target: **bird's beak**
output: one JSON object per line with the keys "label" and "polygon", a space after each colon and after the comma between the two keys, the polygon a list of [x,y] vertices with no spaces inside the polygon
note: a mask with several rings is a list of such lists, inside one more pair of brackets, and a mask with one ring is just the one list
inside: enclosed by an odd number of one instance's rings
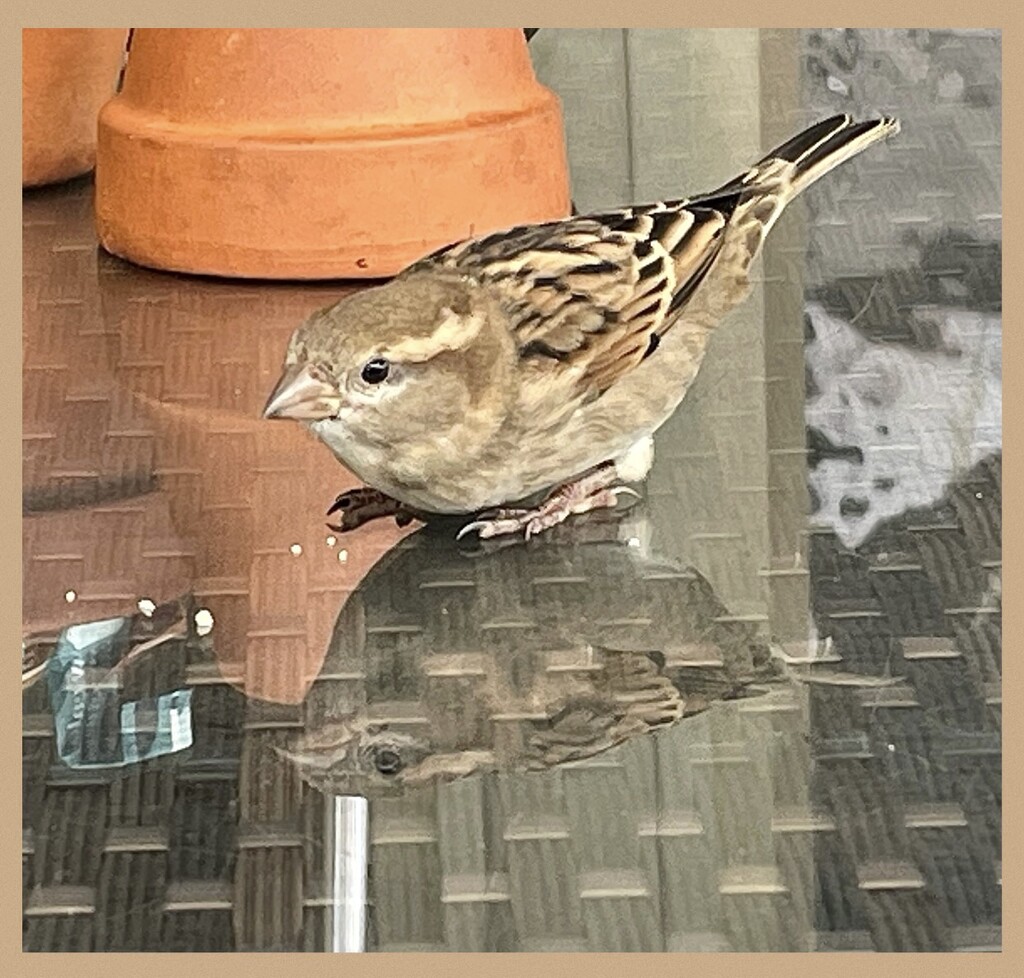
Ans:
{"label": "bird's beak", "polygon": [[342,403],[338,388],[308,364],[288,367],[282,375],[270,396],[263,410],[263,418],[270,419],[319,420],[335,417]]}

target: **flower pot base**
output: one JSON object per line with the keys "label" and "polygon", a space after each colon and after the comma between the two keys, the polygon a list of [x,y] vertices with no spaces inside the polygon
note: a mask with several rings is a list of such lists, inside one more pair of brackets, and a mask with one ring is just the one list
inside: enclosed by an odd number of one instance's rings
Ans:
{"label": "flower pot base", "polygon": [[[488,110],[438,116],[376,117],[372,112],[332,118],[322,108],[317,117],[304,118],[293,108],[270,119],[184,118],[182,111],[154,110],[144,100],[119,97],[106,104],[100,118],[96,188],[96,217],[99,240],[108,251],[136,263],[155,268],[216,276],[267,279],[387,278],[441,245],[515,224],[565,217],[571,208],[560,107],[556,97],[529,77],[528,95]],[[276,39],[260,38],[264,59]],[[125,90],[133,76],[130,59]],[[356,95],[366,89],[348,86]]]}

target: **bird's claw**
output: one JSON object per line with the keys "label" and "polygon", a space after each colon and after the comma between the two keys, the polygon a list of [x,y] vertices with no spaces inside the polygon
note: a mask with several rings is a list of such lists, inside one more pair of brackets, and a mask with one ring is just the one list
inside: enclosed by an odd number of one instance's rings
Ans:
{"label": "bird's claw", "polygon": [[462,527],[456,536],[456,540],[460,540],[472,532],[476,532],[481,539],[487,539],[496,536],[514,533],[522,528],[524,518],[528,517],[531,511],[502,509],[495,511]]}
{"label": "bird's claw", "polygon": [[398,526],[403,527],[411,523],[414,518],[398,501],[376,490],[368,488],[357,488],[341,493],[327,511],[327,516],[342,511],[341,524],[327,524],[328,528],[336,532],[349,532],[368,522],[387,516],[393,516]]}
{"label": "bird's claw", "polygon": [[508,509],[498,510],[477,519],[461,528],[456,537],[457,541],[474,532],[482,539],[523,532],[526,541],[563,522],[571,515],[580,515],[597,509],[614,508],[620,495],[625,495],[640,498],[640,494],[626,485],[607,488],[600,488],[582,497],[575,497],[571,491],[558,490],[536,509]]}

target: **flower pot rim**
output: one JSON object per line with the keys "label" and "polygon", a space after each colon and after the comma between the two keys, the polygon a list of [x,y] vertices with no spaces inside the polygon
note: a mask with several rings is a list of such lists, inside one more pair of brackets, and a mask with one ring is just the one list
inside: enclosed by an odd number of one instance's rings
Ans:
{"label": "flower pot rim", "polygon": [[306,123],[300,126],[241,123],[232,125],[216,125],[175,120],[155,115],[116,98],[107,102],[100,111],[98,124],[119,131],[132,133],[132,137],[170,143],[177,142],[227,147],[242,144],[249,146],[291,146],[307,143],[323,144],[388,142],[404,139],[414,140],[440,136],[450,137],[463,130],[467,132],[512,124],[550,111],[558,102],[557,95],[540,85],[537,97],[526,104],[507,110],[474,113],[442,122],[348,126]]}

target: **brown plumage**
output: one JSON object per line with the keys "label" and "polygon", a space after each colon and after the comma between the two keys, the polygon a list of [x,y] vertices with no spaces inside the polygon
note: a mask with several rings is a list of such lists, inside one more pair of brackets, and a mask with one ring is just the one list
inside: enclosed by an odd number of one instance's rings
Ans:
{"label": "brown plumage", "polygon": [[698,196],[512,229],[451,245],[420,260],[385,285],[351,297],[316,315],[298,329],[289,347],[284,377],[268,403],[266,416],[301,418],[360,478],[414,512],[470,513],[516,501],[570,480],[540,507],[508,511],[470,525],[485,536],[522,529],[535,533],[573,513],[615,503],[614,480],[644,477],[651,461],[650,436],[676,409],[696,375],[712,329],[749,291],[748,271],[766,236],[788,203],[815,180],[900,127],[894,118],[857,122],[840,115],[811,126],[718,189]]}

